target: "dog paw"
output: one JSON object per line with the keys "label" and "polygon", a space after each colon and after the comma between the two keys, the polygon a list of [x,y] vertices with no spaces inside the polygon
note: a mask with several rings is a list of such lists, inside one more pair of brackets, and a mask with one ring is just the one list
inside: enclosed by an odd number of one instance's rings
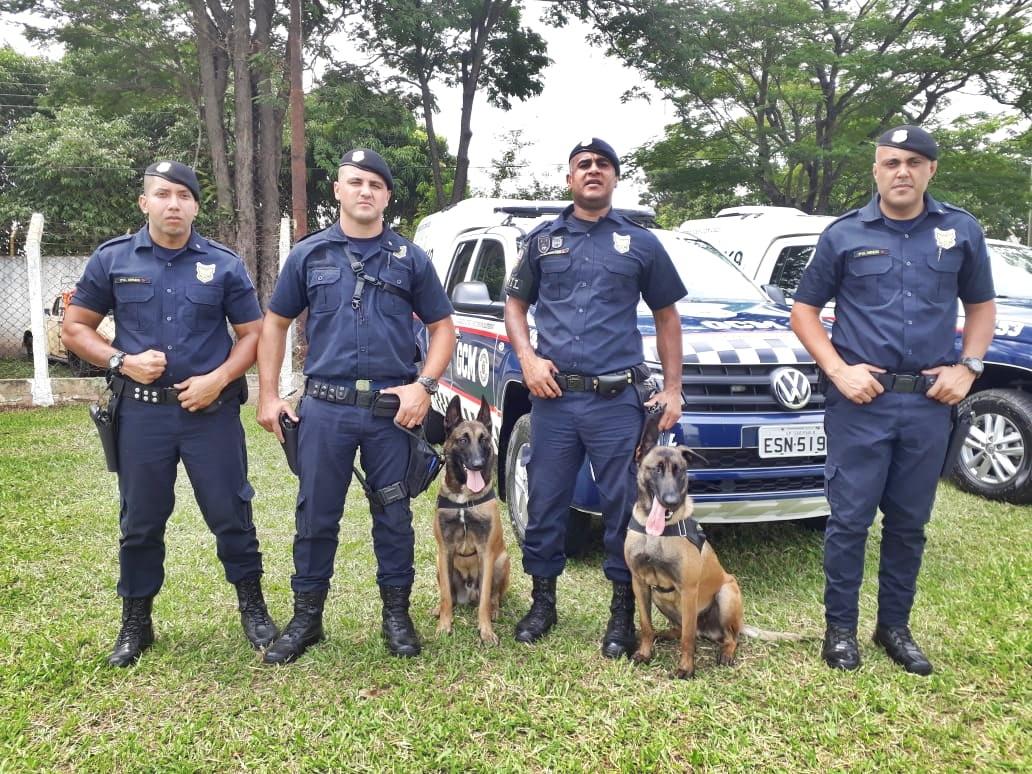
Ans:
{"label": "dog paw", "polygon": [[498,637],[493,630],[481,630],[480,634],[480,638],[483,644],[488,645],[495,646],[499,645],[500,641]]}
{"label": "dog paw", "polygon": [[695,675],[695,669],[690,670],[679,668],[673,672],[673,678],[681,680],[693,679]]}
{"label": "dog paw", "polygon": [[651,659],[651,653],[644,653],[639,650],[634,653],[631,657],[634,662],[640,664],[644,664],[648,663]]}
{"label": "dog paw", "polygon": [[723,666],[732,666],[735,661],[735,654],[730,654],[718,653],[716,657],[716,664]]}
{"label": "dog paw", "polygon": [[451,635],[452,631],[452,621],[440,621],[436,629],[436,633],[438,636],[443,635]]}

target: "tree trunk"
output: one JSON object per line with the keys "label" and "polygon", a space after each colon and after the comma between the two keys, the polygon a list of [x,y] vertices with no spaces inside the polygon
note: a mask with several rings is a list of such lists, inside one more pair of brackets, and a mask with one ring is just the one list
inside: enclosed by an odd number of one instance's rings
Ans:
{"label": "tree trunk", "polygon": [[306,146],[304,120],[304,101],[302,73],[302,48],[303,32],[301,20],[301,0],[290,0],[290,18],[288,34],[288,69],[290,77],[290,90],[289,94],[291,145],[290,151],[292,215],[293,219],[293,236],[295,240],[307,234],[307,197]]}
{"label": "tree trunk", "polygon": [[250,0],[233,0],[230,46],[233,74],[235,109],[234,133],[235,137],[234,169],[237,200],[237,238],[235,246],[256,283],[258,276],[257,245],[254,174],[255,146],[254,113],[252,103],[251,74],[249,64],[251,53],[250,24]]}
{"label": "tree trunk", "polygon": [[428,140],[432,174],[438,211],[443,209],[446,205],[440,156],[437,138],[433,123],[433,99],[429,83],[429,79],[421,75],[419,81],[425,125]]}
{"label": "tree trunk", "polygon": [[216,238],[228,244],[233,244],[235,240],[234,218],[235,208],[228,157],[225,126],[223,122],[225,95],[228,83],[227,72],[228,58],[224,49],[224,36],[208,14],[204,0],[191,0],[192,19],[197,41],[202,93],[202,116],[211,156],[216,187],[217,225]]}
{"label": "tree trunk", "polygon": [[259,297],[263,304],[270,298],[278,275],[279,227],[281,216],[279,196],[279,172],[282,159],[282,140],[284,88],[285,81],[281,69],[283,59],[271,56],[271,40],[274,0],[254,0],[255,14],[255,41],[257,88],[258,144],[253,165],[257,172],[259,193],[260,237],[257,253],[257,281]]}

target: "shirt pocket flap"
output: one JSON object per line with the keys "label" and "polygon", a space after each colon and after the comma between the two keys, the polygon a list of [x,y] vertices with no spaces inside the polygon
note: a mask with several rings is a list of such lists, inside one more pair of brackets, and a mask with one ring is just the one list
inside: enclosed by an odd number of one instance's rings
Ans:
{"label": "shirt pocket flap", "polygon": [[238,493],[240,499],[245,502],[251,502],[255,495],[255,491],[249,481],[245,480]]}
{"label": "shirt pocket flap", "polygon": [[568,270],[572,262],[570,255],[562,255],[560,256],[550,256],[542,258],[540,264],[542,273],[560,273]]}
{"label": "shirt pocket flap", "polygon": [[605,268],[611,272],[630,277],[633,277],[637,275],[639,267],[638,262],[632,259],[615,256],[607,256],[604,261]]}
{"label": "shirt pocket flap", "polygon": [[957,249],[944,250],[939,253],[927,256],[927,264],[935,271],[947,273],[955,273],[959,272],[963,259],[963,253]]}
{"label": "shirt pocket flap", "polygon": [[143,283],[115,284],[115,297],[117,301],[125,303],[136,303],[148,301],[154,296],[154,289],[151,284]]}
{"label": "shirt pocket flap", "polygon": [[309,271],[308,280],[308,286],[313,287],[332,284],[340,280],[341,269],[337,267],[327,267],[323,268],[313,269]]}
{"label": "shirt pocket flap", "polygon": [[892,259],[891,255],[874,255],[850,258],[847,263],[847,269],[850,275],[859,277],[866,276],[883,274],[889,271],[892,266]]}
{"label": "shirt pocket flap", "polygon": [[215,306],[220,304],[222,300],[222,288],[215,286],[191,285],[186,288],[186,295],[189,301],[195,303]]}

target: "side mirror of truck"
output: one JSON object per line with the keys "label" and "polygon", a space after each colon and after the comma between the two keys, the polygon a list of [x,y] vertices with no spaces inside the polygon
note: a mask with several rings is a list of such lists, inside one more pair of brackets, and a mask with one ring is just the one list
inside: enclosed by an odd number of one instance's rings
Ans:
{"label": "side mirror of truck", "polygon": [[478,281],[470,281],[457,284],[453,289],[451,297],[455,311],[479,314],[486,314],[501,318],[504,313],[504,306],[503,302],[492,300],[488,287],[485,283]]}
{"label": "side mirror of truck", "polygon": [[788,305],[788,302],[782,289],[774,284],[762,284],[762,289],[773,302],[783,305]]}

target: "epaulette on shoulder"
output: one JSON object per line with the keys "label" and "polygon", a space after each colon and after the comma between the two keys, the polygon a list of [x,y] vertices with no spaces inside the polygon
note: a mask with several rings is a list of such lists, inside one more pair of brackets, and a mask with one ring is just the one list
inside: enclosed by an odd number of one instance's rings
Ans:
{"label": "epaulette on shoulder", "polygon": [[121,235],[110,239],[102,243],[97,249],[100,250],[110,246],[130,240],[135,236],[135,233],[128,233],[130,234]]}
{"label": "epaulette on shoulder", "polygon": [[977,218],[971,213],[965,209],[961,207],[951,204],[947,202],[940,202],[944,209],[959,213],[966,215],[977,222]]}
{"label": "epaulette on shoulder", "polygon": [[333,224],[324,228],[315,231],[309,232],[299,238],[294,242],[294,247],[302,242],[322,233],[331,228]]}
{"label": "epaulette on shoulder", "polygon": [[239,254],[229,247],[220,243],[215,240],[205,237],[208,244],[225,252],[236,258],[240,258]]}
{"label": "epaulette on shoulder", "polygon": [[857,214],[861,210],[858,208],[854,208],[840,215],[828,225],[825,229],[826,230],[831,227],[840,222]]}

